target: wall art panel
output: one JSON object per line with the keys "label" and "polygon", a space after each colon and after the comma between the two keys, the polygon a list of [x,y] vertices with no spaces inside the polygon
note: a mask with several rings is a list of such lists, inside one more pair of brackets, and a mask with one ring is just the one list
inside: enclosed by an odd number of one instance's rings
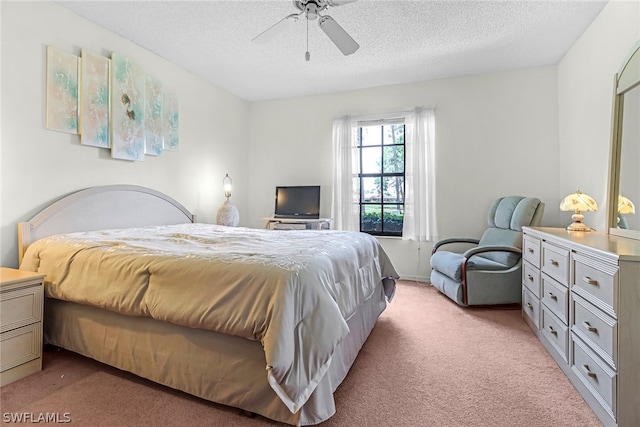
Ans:
{"label": "wall art panel", "polygon": [[175,94],[165,91],[163,99],[164,117],[163,131],[164,133],[164,149],[170,151],[178,151],[179,147],[179,105],[177,96]]}
{"label": "wall art panel", "polygon": [[107,58],[82,48],[81,64],[80,119],[80,144],[105,148],[110,148],[109,127],[109,74],[110,60]]}
{"label": "wall art panel", "polygon": [[164,145],[163,122],[163,96],[162,83],[157,79],[147,74],[146,78],[145,97],[145,108],[146,112],[145,117],[145,154],[149,155],[158,156],[162,154]]}
{"label": "wall art panel", "polygon": [[78,133],[78,112],[79,97],[78,88],[79,60],[78,56],[62,51],[49,45],[47,48],[47,60],[46,101],[46,128],[52,130],[76,134]]}
{"label": "wall art panel", "polygon": [[111,153],[113,158],[140,161],[144,161],[145,143],[144,125],[145,121],[145,74],[142,68],[133,61],[115,52],[111,56]]}

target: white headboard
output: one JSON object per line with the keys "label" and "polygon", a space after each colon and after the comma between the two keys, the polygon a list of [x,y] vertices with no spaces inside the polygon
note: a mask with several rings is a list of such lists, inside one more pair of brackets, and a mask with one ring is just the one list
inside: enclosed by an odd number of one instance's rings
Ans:
{"label": "white headboard", "polygon": [[166,225],[195,222],[195,216],[182,205],[171,197],[150,188],[132,185],[110,185],[89,188],[72,193],[53,203],[36,215],[30,221],[18,223],[18,246],[20,263],[27,248],[32,242],[51,235],[76,232],[158,225]]}

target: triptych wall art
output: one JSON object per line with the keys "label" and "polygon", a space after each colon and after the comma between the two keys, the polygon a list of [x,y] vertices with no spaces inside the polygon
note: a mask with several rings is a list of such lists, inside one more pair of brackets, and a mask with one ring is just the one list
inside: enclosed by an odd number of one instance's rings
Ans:
{"label": "triptych wall art", "polygon": [[114,52],[110,59],[82,48],[81,57],[61,51],[53,46],[47,46],[47,62],[46,125],[47,129],[80,135],[80,144],[110,149],[113,158],[144,162],[145,155],[158,156],[165,151],[179,151],[179,116],[177,96],[164,88],[162,82],[146,72],[135,61]]}

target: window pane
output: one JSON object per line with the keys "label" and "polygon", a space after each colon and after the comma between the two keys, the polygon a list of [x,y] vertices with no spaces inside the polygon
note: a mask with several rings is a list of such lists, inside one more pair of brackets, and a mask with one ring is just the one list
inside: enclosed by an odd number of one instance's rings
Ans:
{"label": "window pane", "polygon": [[400,146],[384,146],[384,173],[404,173],[404,145]]}
{"label": "window pane", "polygon": [[381,146],[375,146],[373,147],[366,147],[361,149],[362,157],[362,173],[380,173],[381,171],[382,161],[381,157],[382,155]]}
{"label": "window pane", "polygon": [[404,177],[400,176],[395,177],[388,177],[383,179],[385,186],[383,194],[385,203],[392,202],[400,203],[404,203]]}
{"label": "window pane", "polygon": [[380,178],[365,177],[362,179],[363,197],[363,201],[368,202],[381,202],[381,195]]}
{"label": "window pane", "polygon": [[381,205],[377,204],[372,205],[362,205],[361,224],[361,231],[368,232],[382,232],[382,210]]}
{"label": "window pane", "polygon": [[382,145],[381,136],[380,126],[365,126],[361,128],[362,138],[360,142],[361,145],[365,146],[378,145]]}
{"label": "window pane", "polygon": [[394,233],[401,233],[403,226],[403,220],[404,214],[402,205],[384,205],[384,231]]}
{"label": "window pane", "polygon": [[384,134],[384,145],[395,144],[404,144],[404,133],[405,125],[386,125],[383,132]]}

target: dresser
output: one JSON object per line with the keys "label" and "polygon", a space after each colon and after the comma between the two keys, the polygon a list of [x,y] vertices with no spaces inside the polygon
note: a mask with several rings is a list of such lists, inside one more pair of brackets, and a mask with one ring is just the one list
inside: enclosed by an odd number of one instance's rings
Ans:
{"label": "dresser", "polygon": [[640,427],[640,241],[597,232],[572,232],[559,228],[541,228],[523,227],[523,251],[522,304],[523,318],[536,334],[549,353],[605,426]]}
{"label": "dresser", "polygon": [[0,272],[0,387],[41,370],[42,366],[42,328],[43,306],[43,283],[44,275],[31,272],[1,267]]}

